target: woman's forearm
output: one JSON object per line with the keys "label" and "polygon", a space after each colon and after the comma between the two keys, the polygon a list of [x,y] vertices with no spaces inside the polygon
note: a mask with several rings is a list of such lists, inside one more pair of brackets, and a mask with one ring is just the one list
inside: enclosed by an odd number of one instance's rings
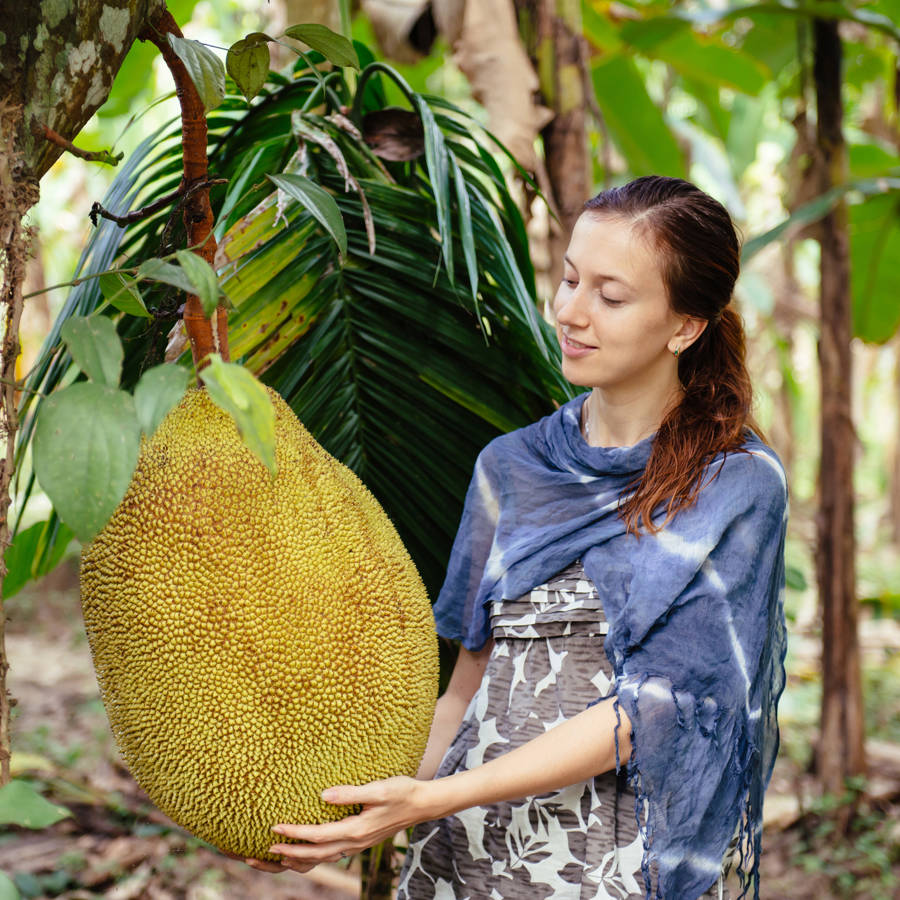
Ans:
{"label": "woman's forearm", "polygon": [[[429,818],[441,818],[467,808],[537,795],[588,779],[616,767],[615,733],[617,718],[612,699],[591,707],[521,746],[478,767],[420,785],[420,800],[426,808]],[[618,741],[620,766],[628,760],[631,750],[631,725],[626,713],[619,707]]]}
{"label": "woman's forearm", "polygon": [[468,702],[465,698],[451,693],[445,693],[438,700],[425,752],[416,775],[417,779],[428,780],[433,779],[443,757],[461,724]]}
{"label": "woman's forearm", "polygon": [[447,749],[455,736],[470,701],[480,687],[493,647],[493,642],[490,638],[479,650],[471,651],[461,646],[446,692],[438,699],[425,752],[417,773],[417,778],[427,780],[433,778]]}

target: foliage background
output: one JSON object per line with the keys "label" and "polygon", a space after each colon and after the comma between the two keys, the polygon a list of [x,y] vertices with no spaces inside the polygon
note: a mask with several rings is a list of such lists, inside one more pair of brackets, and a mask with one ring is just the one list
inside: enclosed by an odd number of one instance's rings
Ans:
{"label": "foliage background", "polygon": [[[590,72],[602,121],[591,124],[594,187],[651,170],[685,175],[725,202],[748,238],[764,233],[812,197],[801,178],[804,148],[798,123],[804,114],[802,90],[809,73],[797,62],[801,33],[778,15],[747,32],[738,19],[728,29],[691,40],[675,28],[667,40],[629,24],[627,14],[612,28],[609,9],[668,7],[670,3],[611,4],[585,2],[580,6],[585,31],[602,53]],[[784,768],[773,789],[804,803],[802,779],[818,717],[818,614],[812,550],[818,458],[817,309],[818,245],[798,228],[788,243],[770,243],[744,267],[736,298],[746,322],[761,423],[791,471],[792,499],[787,606],[791,629],[788,687],[781,705]],[[858,328],[880,342],[854,341],[858,581],[870,750],[890,757],[900,742],[900,516],[898,505],[900,411],[900,355],[895,301],[858,304]],[[900,141],[893,83],[897,45],[851,22],[846,28],[845,106],[852,178],[900,176]],[[65,155],[42,182],[42,200],[32,214],[42,236],[26,292],[69,279],[90,228],[86,215],[92,201],[103,196],[113,174]],[[177,113],[174,98],[162,99],[126,130],[129,116],[166,94],[169,82],[151,47],[136,44],[105,109],[87,127],[77,143],[91,149],[114,146],[128,153],[147,133]],[[869,832],[874,842],[863,854],[866,881],[844,877],[862,864],[817,851],[815,828],[805,834],[794,859],[798,869],[835,867],[826,883],[833,896],[889,896],[895,885],[889,870],[898,863],[897,836],[876,808]],[[236,0],[177,0],[168,4],[188,36],[220,45],[254,30],[268,31],[264,7]],[[413,66],[399,67],[415,89],[443,96],[488,122],[440,40],[430,56]],[[66,295],[53,291],[26,303],[20,375],[26,373]],[[865,211],[875,214],[880,250],[895,261],[899,230],[896,199],[864,203],[862,193],[853,196],[857,224],[865,224]],[[56,745],[36,726],[27,731],[20,720],[15,747],[50,756],[61,765],[94,752],[85,745]],[[537,201],[530,209],[541,298],[553,295],[546,241],[546,212]],[[854,285],[858,297],[898,295],[895,270],[884,282]],[[32,588],[17,601],[20,616],[32,615],[41,593]],[[900,3],[885,1],[858,5],[900,20]],[[44,519],[47,509],[38,496],[29,506],[23,523]],[[360,39],[371,42],[371,27],[358,15],[353,30]],[[680,4],[690,14],[721,4]],[[18,662],[12,646],[13,677]]]}

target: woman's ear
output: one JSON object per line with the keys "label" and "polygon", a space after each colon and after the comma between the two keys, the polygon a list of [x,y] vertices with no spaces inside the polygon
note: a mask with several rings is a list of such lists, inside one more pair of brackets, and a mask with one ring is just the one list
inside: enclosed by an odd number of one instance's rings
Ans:
{"label": "woman's ear", "polygon": [[693,344],[703,333],[708,325],[708,319],[691,316],[684,316],[681,325],[670,340],[668,346],[670,351],[681,353]]}

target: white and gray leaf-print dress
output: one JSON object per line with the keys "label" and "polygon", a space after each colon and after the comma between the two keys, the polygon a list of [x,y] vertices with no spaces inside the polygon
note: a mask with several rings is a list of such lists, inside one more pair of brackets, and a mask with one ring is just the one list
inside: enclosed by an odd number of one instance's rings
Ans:
{"label": "white and gray leaf-print dress", "polygon": [[[567,900],[643,900],[645,893],[641,867],[643,847],[636,825],[634,795],[622,777],[610,772],[563,789],[518,801],[468,809],[445,819],[418,824],[413,831],[397,894],[398,900],[506,900],[512,898]],[[439,778],[474,767],[517,747],[585,709],[590,702],[613,694],[613,673],[602,646],[608,626],[595,588],[578,561],[518,600],[503,600],[492,604],[491,622],[494,645],[483,679],[437,772]],[[728,898],[721,880],[703,897]]]}

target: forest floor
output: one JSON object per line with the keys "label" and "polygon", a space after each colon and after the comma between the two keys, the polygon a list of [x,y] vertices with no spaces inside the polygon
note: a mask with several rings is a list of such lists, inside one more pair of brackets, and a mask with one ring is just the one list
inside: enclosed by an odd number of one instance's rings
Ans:
{"label": "forest floor", "polygon": [[[349,866],[323,865],[304,876],[294,873],[270,876],[227,858],[183,832],[152,806],[125,770],[115,750],[98,693],[80,615],[73,567],[63,565],[53,575],[7,602],[7,650],[10,661],[10,689],[17,702],[13,726],[13,773],[34,780],[49,798],[71,810],[72,816],[42,831],[12,828],[0,833],[0,871],[12,876],[23,898],[82,900],[248,900],[348,900],[359,897],[359,860],[350,861]],[[886,683],[882,673],[873,702],[883,727],[869,742],[870,779],[843,798],[814,798],[811,782],[800,766],[815,736],[813,729],[791,728],[767,796],[761,895],[764,900],[890,900],[900,895],[900,750],[894,727],[900,716],[896,678]],[[880,660],[900,654],[899,625],[890,620],[863,636],[866,653]],[[799,638],[792,665],[801,670],[815,668],[815,639]],[[836,829],[836,814],[854,802],[858,809],[847,833]],[[811,701],[800,682],[789,708]],[[797,717],[815,721],[809,710]]]}

